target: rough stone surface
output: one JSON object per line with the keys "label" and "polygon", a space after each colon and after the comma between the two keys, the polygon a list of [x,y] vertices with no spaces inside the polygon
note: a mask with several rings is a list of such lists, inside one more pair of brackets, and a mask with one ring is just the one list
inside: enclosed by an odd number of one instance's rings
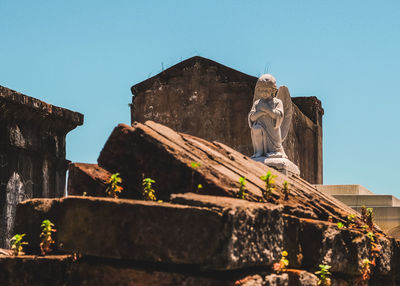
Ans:
{"label": "rough stone surface", "polygon": [[290,269],[285,272],[289,275],[290,286],[317,286],[318,284],[318,277],[311,273],[303,270],[294,269]]}
{"label": "rough stone surface", "polygon": [[[290,215],[283,214],[284,220],[284,224],[283,247],[289,254],[290,267],[313,270],[320,264],[327,264],[332,266],[331,271],[342,275],[346,275],[352,279],[359,279],[361,271],[361,261],[366,258],[371,258],[371,246],[370,241],[366,234],[368,232],[356,228],[339,230],[336,224],[318,220],[294,217]],[[392,238],[385,237],[382,233],[375,232],[375,241],[380,246],[381,250],[377,259],[374,271],[375,278],[382,277],[381,279],[391,279],[396,276],[397,270],[400,266],[397,254],[400,249],[396,240]],[[172,195],[172,202],[182,204],[201,207],[205,206],[210,207],[214,206],[209,202],[205,205],[193,194],[185,195]],[[292,281],[297,281],[295,285],[314,285],[303,281],[311,281],[315,280],[315,275],[304,272],[298,271],[289,272]],[[213,199],[218,202],[218,196]]]}
{"label": "rough stone surface", "polygon": [[55,285],[67,285],[70,270],[72,261],[72,256],[68,255],[45,257],[31,256],[13,257],[0,255],[0,279],[1,285],[14,286],[25,286],[27,285],[32,286]]}
{"label": "rough stone surface", "polygon": [[95,164],[79,163],[69,163],[68,188],[68,195],[83,195],[84,193],[88,196],[103,197],[106,195],[106,190],[107,186],[111,173]]}
{"label": "rough stone surface", "polygon": [[289,278],[287,274],[283,274],[279,275],[275,274],[271,274],[269,275],[264,277],[263,285],[268,286],[289,286]]}
{"label": "rough stone surface", "polygon": [[71,286],[76,285],[91,285],[95,286],[102,285],[106,286],[111,285],[153,286],[173,286],[178,285],[189,286],[193,285],[200,286],[233,286],[234,282],[229,279],[217,279],[217,278],[191,274],[189,273],[179,273],[172,271],[165,271],[124,266],[115,266],[115,264],[106,264],[85,262],[81,262],[74,265],[71,274]]}
{"label": "rough stone surface", "polygon": [[98,259],[93,257],[86,257],[75,260],[72,255],[64,255],[62,256],[52,256],[40,257],[34,256],[4,257],[0,256],[0,281],[8,286],[30,286],[57,285],[69,286],[84,285],[88,286],[92,285],[97,286],[122,285],[131,286],[174,286],[178,285],[189,286],[257,286],[274,285],[278,286],[289,285],[293,285],[287,274],[247,274],[232,272],[200,272],[197,270],[190,270],[183,267],[161,267],[158,265],[152,265],[123,261]]}
{"label": "rough stone surface", "polygon": [[39,241],[34,240],[39,236],[36,230],[44,218],[50,219],[57,227],[57,244],[60,250],[94,256],[119,259],[128,259],[140,261],[198,265],[205,269],[224,269],[222,270],[271,265],[280,256],[283,226],[282,207],[267,204],[253,203],[242,200],[229,198],[219,198],[190,194],[186,194],[181,199],[196,200],[202,207],[163,203],[101,198],[69,197],[61,199],[35,199],[19,204],[16,230],[26,233],[31,245],[38,245]]}
{"label": "rough stone surface", "polygon": [[[92,257],[85,257],[75,260],[72,255],[64,255],[40,257],[36,256],[9,257],[0,255],[0,280],[4,285],[11,286],[61,285],[65,286],[86,285],[106,286],[111,285],[159,286],[191,285],[202,286],[263,286],[267,285],[282,286],[317,286],[317,276],[303,270],[289,269],[283,274],[260,273],[256,274],[248,274],[232,272],[202,272],[186,269],[182,267],[152,265],[133,262],[100,259]],[[393,286],[398,285],[399,281],[382,277],[373,277],[368,284],[360,284],[359,277],[338,275],[331,277],[332,285],[339,286],[369,285],[374,286]]]}
{"label": "rough stone surface", "polygon": [[[197,191],[198,183],[204,187],[198,193],[207,195],[230,196],[236,197],[239,186],[239,177],[247,177],[248,200],[259,201],[262,197],[262,192],[265,188],[265,183],[259,178],[269,171],[276,175],[276,190],[269,202],[280,203],[285,205],[284,212],[298,216],[325,219],[331,216],[339,220],[345,218],[349,212],[355,212],[351,208],[316,189],[298,176],[287,177],[273,169],[252,160],[229,147],[217,142],[209,142],[199,138],[185,134],[176,132],[162,125],[149,121],[145,124],[135,123],[132,127],[121,124],[114,129],[100,154],[98,162],[101,167],[112,173],[120,173],[123,180],[124,192],[122,196],[136,198],[140,197],[143,176],[153,178],[156,182],[154,186],[158,198],[165,200],[169,199],[170,194]],[[284,202],[284,198],[281,188],[285,179],[293,186],[288,200]],[[192,168],[192,162],[200,163],[198,167]],[[165,166],[157,169],[153,166]]]}
{"label": "rough stone surface", "polygon": [[[346,229],[338,230],[336,224],[308,219],[295,218],[291,216],[285,216],[285,242],[284,247],[289,253],[288,257],[291,267],[306,269],[311,269],[321,264],[327,264],[332,266],[331,271],[348,275],[359,276],[361,272],[361,261],[366,258],[370,258],[371,250],[371,246],[370,241],[365,232],[358,229]],[[374,274],[378,276],[395,276],[399,266],[397,257],[398,243],[395,239],[386,237],[382,234],[376,233],[376,243],[382,247],[377,260],[377,265],[374,269]]]}
{"label": "rough stone surface", "polygon": [[[275,206],[265,203],[253,203],[238,199],[205,196],[188,193],[173,195],[171,200],[173,204],[87,197],[74,197],[62,199],[35,199],[23,202],[18,206],[17,219],[17,229],[26,231],[30,246],[40,243],[35,238],[40,236],[35,232],[43,218],[49,218],[54,221],[58,229],[56,243],[64,251],[92,256],[94,262],[101,257],[113,257],[108,266],[97,265],[75,266],[73,281],[112,281],[124,281],[123,277],[145,281],[158,281],[153,279],[159,279],[166,282],[159,285],[172,285],[173,281],[191,281],[197,285],[218,285],[218,281],[225,281],[221,285],[243,285],[315,285],[315,276],[309,273],[316,271],[319,264],[328,264],[332,266],[332,285],[355,285],[361,274],[361,260],[370,257],[370,244],[365,232],[356,228],[339,230],[334,223],[295,217],[282,214],[282,206]],[[376,241],[382,248],[373,271],[373,275],[369,285],[397,285],[392,281],[399,280],[400,250],[399,242],[376,232]],[[278,262],[282,248],[288,251],[289,266],[297,269],[290,269],[284,275],[266,274],[245,275],[238,273],[229,273],[225,270],[246,271],[260,267],[265,270],[271,269],[271,262]],[[141,269],[118,266],[125,261],[133,261],[151,263]],[[185,273],[175,274],[173,269],[185,269]],[[211,275],[207,270],[216,270],[222,271]],[[169,269],[157,270],[157,265],[167,267]],[[149,273],[156,272],[154,278],[149,279]],[[19,217],[24,218],[23,224],[19,224]]]}
{"label": "rough stone surface", "polygon": [[23,200],[34,197],[59,197],[64,194],[65,184],[65,178],[68,162],[65,157],[65,140],[67,133],[79,125],[83,125],[83,115],[66,109],[54,106],[4,87],[0,85],[0,247],[7,247],[13,226],[16,204]]}
{"label": "rough stone surface", "polygon": [[[144,123],[147,119],[163,124],[176,130],[206,139],[221,142],[246,155],[251,156],[253,151],[247,120],[247,114],[252,105],[252,101],[257,78],[253,77],[210,60],[200,57],[193,57],[175,65],[159,74],[133,86],[131,90],[133,95],[131,112],[132,122],[137,121]],[[292,125],[288,137],[283,146],[290,160],[299,166],[302,178],[311,183],[322,184],[323,177],[322,168],[322,119],[323,111],[320,101],[314,97],[293,98],[293,114]]]}

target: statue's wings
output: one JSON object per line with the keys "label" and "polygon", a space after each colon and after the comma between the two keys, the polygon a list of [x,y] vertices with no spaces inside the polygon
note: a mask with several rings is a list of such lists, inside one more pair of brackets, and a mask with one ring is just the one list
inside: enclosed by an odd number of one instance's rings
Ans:
{"label": "statue's wings", "polygon": [[277,98],[282,101],[284,110],[284,117],[281,126],[281,133],[282,141],[284,141],[290,129],[292,122],[292,114],[293,112],[292,103],[289,91],[287,87],[286,86],[282,86],[278,88]]}

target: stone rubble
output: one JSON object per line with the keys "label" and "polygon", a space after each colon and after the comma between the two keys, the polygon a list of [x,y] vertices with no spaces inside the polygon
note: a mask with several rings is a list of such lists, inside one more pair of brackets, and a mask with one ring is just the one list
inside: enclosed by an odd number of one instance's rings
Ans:
{"label": "stone rubble", "polygon": [[[371,245],[365,231],[357,225],[350,229],[338,229],[336,222],[345,222],[347,215],[354,213],[349,207],[318,190],[298,176],[288,177],[217,142],[211,142],[172,130],[155,122],[136,123],[132,126],[120,125],[114,128],[99,157],[98,164],[71,164],[70,193],[79,194],[86,192],[86,196],[69,196],[64,198],[27,200],[18,205],[15,223],[15,233],[25,233],[29,244],[25,248],[27,254],[39,254],[40,234],[39,224],[45,219],[49,219],[56,225],[54,255],[38,258],[27,255],[19,257],[0,255],[0,278],[12,285],[44,285],[51,279],[62,285],[317,285],[318,278],[313,274],[321,263],[332,265],[332,285],[355,285],[361,276],[361,260],[370,257]],[[400,280],[400,246],[398,241],[387,236],[376,227],[374,240],[381,249],[369,285],[393,285]],[[124,189],[120,199],[104,198],[109,174],[120,172]],[[143,177],[149,177],[155,180],[154,188],[160,201],[140,201]],[[269,171],[277,175],[273,195],[265,200],[262,195],[266,184],[259,178]],[[283,250],[288,251],[289,269],[282,273],[274,273],[273,264],[279,261]],[[240,177],[246,177],[247,196],[243,199],[237,198]],[[281,187],[283,181],[290,181],[292,191],[286,201]],[[54,260],[54,278],[46,273],[49,262]],[[18,268],[24,269],[23,275],[17,275]],[[328,222],[329,215],[334,222]],[[197,189],[199,183],[204,187]]]}

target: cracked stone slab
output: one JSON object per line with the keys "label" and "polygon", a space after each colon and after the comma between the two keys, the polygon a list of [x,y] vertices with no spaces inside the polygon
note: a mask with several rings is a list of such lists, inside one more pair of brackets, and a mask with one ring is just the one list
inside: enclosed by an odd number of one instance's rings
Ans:
{"label": "cracked stone slab", "polygon": [[26,233],[26,238],[30,245],[39,245],[39,226],[42,219],[49,219],[56,225],[58,249],[70,253],[109,258],[151,262],[196,265],[203,269],[224,270],[246,268],[256,266],[269,266],[279,259],[282,248],[283,223],[282,214],[282,206],[249,202],[239,199],[194,195],[181,195],[180,200],[196,199],[198,206],[144,201],[86,197],[70,197],[59,199],[33,199],[19,204],[17,212],[17,229]]}

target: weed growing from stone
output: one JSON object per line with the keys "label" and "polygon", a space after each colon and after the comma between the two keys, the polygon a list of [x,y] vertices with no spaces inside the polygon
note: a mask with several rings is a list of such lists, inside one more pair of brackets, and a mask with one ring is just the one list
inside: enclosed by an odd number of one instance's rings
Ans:
{"label": "weed growing from stone", "polygon": [[247,190],[245,184],[246,186],[246,178],[244,177],[240,177],[239,180],[239,189],[237,193],[237,197],[243,199],[245,199],[247,195]]}
{"label": "weed growing from stone", "polygon": [[275,188],[275,181],[274,179],[278,176],[272,174],[269,170],[266,175],[260,177],[265,183],[266,184],[265,189],[263,192],[263,196],[265,200],[269,200],[271,197]]}
{"label": "weed growing from stone", "polygon": [[53,250],[49,247],[53,244],[54,244],[54,240],[52,238],[52,233],[57,231],[53,228],[54,224],[49,220],[44,220],[41,225],[42,232],[41,232],[40,236],[42,240],[40,244],[41,254],[45,255]]}
{"label": "weed growing from stone", "polygon": [[366,211],[366,223],[371,230],[372,230],[374,226],[373,219],[373,208],[367,208]]}
{"label": "weed growing from stone", "polygon": [[346,226],[349,228],[351,228],[355,226],[355,215],[353,214],[351,214],[347,216]]}
{"label": "weed growing from stone", "polygon": [[367,235],[370,241],[370,248],[372,259],[372,261],[375,261],[375,258],[379,256],[379,253],[381,249],[381,246],[377,243],[376,242],[376,238],[374,233],[372,232],[368,232]]}
{"label": "weed growing from stone", "polygon": [[315,273],[318,277],[319,278],[318,285],[326,286],[330,286],[331,284],[331,280],[329,277],[331,274],[329,270],[332,267],[329,265],[319,264],[320,270],[315,272]]}
{"label": "weed growing from stone", "polygon": [[196,190],[197,194],[203,187],[202,184],[198,184],[197,188],[197,192]]}
{"label": "weed growing from stone", "polygon": [[279,274],[280,273],[286,271],[287,267],[289,264],[289,262],[287,258],[286,258],[288,255],[287,251],[282,251],[281,255],[282,255],[281,259],[278,263],[274,263],[273,266],[273,270]]}
{"label": "weed growing from stone", "polygon": [[366,235],[369,240],[370,250],[370,259],[363,259],[362,262],[362,273],[359,284],[364,285],[366,285],[367,282],[370,278],[373,269],[376,265],[376,258],[379,257],[379,252],[381,251],[381,247],[377,242],[376,244],[376,239],[375,234],[371,231],[369,231]]}
{"label": "weed growing from stone", "polygon": [[341,229],[345,227],[345,226],[342,222],[338,222],[337,225],[338,229]]}
{"label": "weed growing from stone", "polygon": [[366,236],[369,238],[370,242],[375,242],[375,236],[373,232],[368,232]]}
{"label": "weed growing from stone", "polygon": [[[351,228],[356,226],[355,217],[357,217],[353,214],[351,214],[347,216],[347,221],[346,219],[345,223],[341,222],[337,222],[337,225],[338,229],[347,228]],[[332,222],[333,219],[331,218],[330,220],[328,217],[328,221],[331,222]]]}
{"label": "weed growing from stone", "polygon": [[285,182],[284,180],[283,185],[282,191],[284,195],[284,200],[288,200],[289,195],[291,190],[290,184],[286,181]]}
{"label": "weed growing from stone", "polygon": [[122,183],[122,178],[120,178],[120,174],[119,173],[115,173],[110,176],[108,183],[109,184],[107,188],[106,189],[106,193],[109,197],[118,198],[118,196],[121,192],[123,189],[123,187],[119,186],[119,183]]}
{"label": "weed growing from stone", "polygon": [[150,178],[144,178],[142,183],[143,187],[142,194],[142,198],[145,200],[156,201],[156,198],[155,191],[152,187],[152,184],[156,181]]}
{"label": "weed growing from stone", "polygon": [[191,168],[195,169],[199,167],[200,167],[201,164],[198,162],[191,162]]}
{"label": "weed growing from stone", "polygon": [[[193,190],[194,188],[194,177],[195,169],[196,169],[202,165],[198,162],[191,162],[192,173],[191,174],[191,184]],[[202,185],[200,184],[196,187],[198,188],[194,191],[198,192],[202,187]],[[201,186],[200,188],[198,187]]]}
{"label": "weed growing from stone", "polygon": [[22,241],[24,237],[27,234],[15,234],[11,239],[11,248],[14,252],[15,257],[16,256],[25,254],[23,251],[23,245],[28,245],[28,242],[24,242]]}

